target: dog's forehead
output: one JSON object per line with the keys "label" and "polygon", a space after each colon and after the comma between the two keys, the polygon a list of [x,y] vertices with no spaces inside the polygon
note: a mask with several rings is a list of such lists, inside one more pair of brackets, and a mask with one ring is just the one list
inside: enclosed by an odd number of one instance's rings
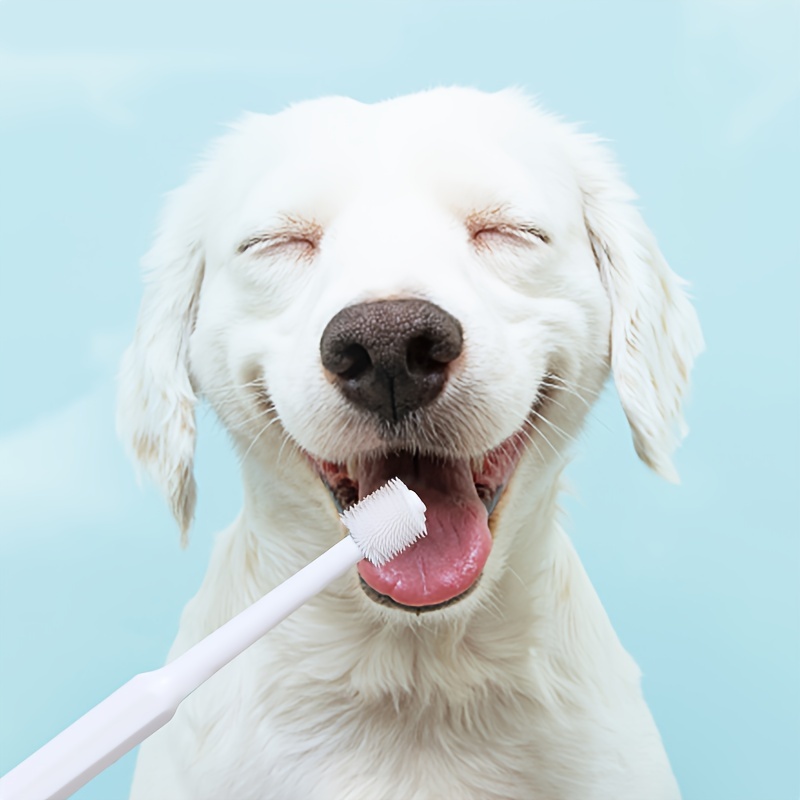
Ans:
{"label": "dog's forehead", "polygon": [[409,190],[463,211],[483,205],[551,206],[576,194],[574,176],[565,149],[566,126],[535,108],[529,99],[516,92],[485,93],[467,89],[439,89],[369,105],[338,97],[303,102],[274,115],[248,115],[222,144],[214,160],[220,199],[225,198],[225,215],[233,215],[240,230],[269,224],[269,214],[309,216],[324,225],[355,197],[369,194],[379,203]]}
{"label": "dog's forehead", "polygon": [[[463,88],[432,90],[371,104],[362,103],[345,97],[331,97],[303,102],[261,119],[273,130],[277,142],[289,153],[317,149],[321,152],[359,153],[359,157],[383,158],[390,154],[400,158],[431,152],[439,154],[458,148],[478,147],[516,150],[519,145],[532,154],[550,148],[549,157],[555,155],[561,127],[555,118],[539,110],[529,98],[515,90],[489,93]],[[524,148],[526,139],[533,147]]]}

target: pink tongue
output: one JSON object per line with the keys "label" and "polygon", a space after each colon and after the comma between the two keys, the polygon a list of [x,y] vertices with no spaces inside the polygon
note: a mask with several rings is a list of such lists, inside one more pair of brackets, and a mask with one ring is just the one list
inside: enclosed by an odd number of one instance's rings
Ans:
{"label": "pink tongue", "polygon": [[401,455],[364,463],[356,475],[361,499],[393,477],[400,477],[408,487],[417,492],[427,507],[426,518],[428,534],[391,561],[378,568],[367,560],[359,562],[358,569],[363,580],[376,591],[404,605],[415,606],[437,605],[458,596],[472,586],[482,572],[492,545],[486,508],[479,499],[468,464],[456,462],[444,463],[408,455]]}

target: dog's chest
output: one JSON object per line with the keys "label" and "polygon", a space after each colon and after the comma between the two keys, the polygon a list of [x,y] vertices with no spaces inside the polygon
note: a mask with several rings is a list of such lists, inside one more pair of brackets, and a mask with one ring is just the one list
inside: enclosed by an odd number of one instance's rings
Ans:
{"label": "dog's chest", "polygon": [[550,781],[542,771],[542,754],[538,753],[528,708],[503,705],[488,713],[482,708],[447,709],[434,701],[427,710],[418,705],[402,708],[333,696],[293,694],[271,699],[269,712],[229,708],[213,731],[206,728],[203,739],[197,742],[192,773],[198,798],[234,797],[238,800],[444,800],[532,800],[555,797]]}

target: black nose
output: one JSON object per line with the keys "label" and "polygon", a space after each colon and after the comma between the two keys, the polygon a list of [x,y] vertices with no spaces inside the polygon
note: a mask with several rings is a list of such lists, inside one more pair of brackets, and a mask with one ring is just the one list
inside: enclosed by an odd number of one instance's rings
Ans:
{"label": "black nose", "polygon": [[376,413],[386,420],[395,422],[431,401],[442,391],[447,379],[448,365],[461,354],[463,338],[461,326],[455,318],[433,303],[417,299],[400,299],[365,303],[345,308],[331,319],[322,335],[320,349],[323,366],[332,374],[340,390],[352,403]]}

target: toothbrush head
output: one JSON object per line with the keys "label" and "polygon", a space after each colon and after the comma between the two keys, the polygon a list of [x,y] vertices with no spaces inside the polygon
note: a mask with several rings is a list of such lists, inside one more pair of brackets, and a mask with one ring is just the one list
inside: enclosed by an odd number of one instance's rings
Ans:
{"label": "toothbrush head", "polygon": [[408,488],[399,478],[393,478],[383,486],[343,512],[340,518],[365,558],[378,567],[393,558],[427,533],[425,521],[425,505],[416,493]]}

